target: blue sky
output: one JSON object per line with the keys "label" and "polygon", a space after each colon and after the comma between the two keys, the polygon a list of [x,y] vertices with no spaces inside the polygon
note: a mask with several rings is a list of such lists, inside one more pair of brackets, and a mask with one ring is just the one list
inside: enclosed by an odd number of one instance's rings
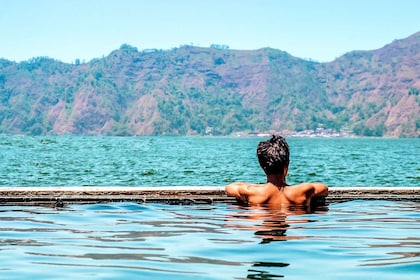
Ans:
{"label": "blue sky", "polygon": [[265,47],[270,47],[285,51],[297,57],[316,60],[321,62],[330,61],[352,50],[370,50],[380,48],[396,39],[402,39],[420,31],[420,1],[415,0],[260,0],[90,0],[0,0],[0,57],[16,61],[20,61],[39,56],[46,56],[66,62],[73,62],[76,58],[87,61],[106,55],[126,43],[138,48],[139,50],[152,48],[169,49],[185,44],[208,47],[212,44],[226,44],[232,49],[243,49],[250,50]]}

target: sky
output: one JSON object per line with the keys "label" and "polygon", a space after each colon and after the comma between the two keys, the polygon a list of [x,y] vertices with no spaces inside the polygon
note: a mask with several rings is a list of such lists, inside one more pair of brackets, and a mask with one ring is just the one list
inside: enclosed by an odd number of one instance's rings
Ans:
{"label": "sky", "polygon": [[349,51],[378,49],[397,39],[402,39],[420,31],[420,0],[242,0],[0,0],[0,57],[17,62],[40,56],[46,56],[65,62],[72,63],[77,59],[85,61],[106,56],[123,44],[128,44],[140,50],[156,48],[166,50],[186,45],[208,47],[212,44],[227,45],[230,49],[251,50],[267,47],[278,49],[297,57],[323,62],[331,61]]}

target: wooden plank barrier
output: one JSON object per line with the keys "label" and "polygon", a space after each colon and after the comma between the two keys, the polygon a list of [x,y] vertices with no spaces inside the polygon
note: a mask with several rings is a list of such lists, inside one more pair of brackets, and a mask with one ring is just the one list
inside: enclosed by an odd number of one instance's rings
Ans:
{"label": "wooden plank barrier", "polygon": [[[108,187],[94,187],[90,186],[76,187],[62,187],[44,186],[42,187],[0,187],[0,205],[39,205],[57,207],[62,207],[67,204],[105,203],[110,202],[122,202],[126,201],[140,203],[195,204],[209,204],[219,202],[235,202],[234,198],[227,197],[223,187],[211,186],[178,186],[156,187],[120,187],[116,186]],[[318,202],[335,203],[353,200],[380,200],[409,201],[420,202],[420,187],[330,187],[328,197]]]}

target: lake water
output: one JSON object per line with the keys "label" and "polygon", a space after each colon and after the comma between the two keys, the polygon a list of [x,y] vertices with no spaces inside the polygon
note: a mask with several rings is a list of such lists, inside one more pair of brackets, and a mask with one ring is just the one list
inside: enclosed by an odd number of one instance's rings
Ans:
{"label": "lake water", "polygon": [[[255,151],[257,144],[266,138],[212,137],[114,137],[68,136],[31,137],[26,136],[0,136],[0,186],[222,186],[234,181],[265,182],[265,177],[258,164]],[[289,138],[288,140],[291,150],[291,162],[289,170],[288,183],[293,184],[305,181],[321,181],[330,186],[420,186],[420,139],[342,138]]]}
{"label": "lake water", "polygon": [[[370,201],[355,200],[343,203],[334,203],[307,213],[299,209],[270,209],[262,207],[242,207],[232,203],[218,203],[211,205],[182,205],[121,203],[73,205],[60,208],[0,206],[0,279],[195,279],[370,279],[417,279],[420,272],[420,205],[414,202]],[[261,138],[145,137],[102,137],[68,136],[31,137],[25,136],[0,136],[0,186],[221,186],[234,181],[264,182],[265,178],[257,163],[255,148]],[[331,186],[420,186],[419,139],[312,139],[290,138],[291,160],[289,183],[308,181],[322,181]]]}

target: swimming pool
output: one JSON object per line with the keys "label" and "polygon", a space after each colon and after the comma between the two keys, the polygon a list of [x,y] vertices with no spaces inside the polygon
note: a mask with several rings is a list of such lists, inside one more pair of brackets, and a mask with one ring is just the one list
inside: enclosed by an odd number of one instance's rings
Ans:
{"label": "swimming pool", "polygon": [[134,277],[142,279],[277,279],[283,277],[293,279],[416,279],[420,272],[420,205],[414,202],[372,201],[355,200],[342,203],[334,203],[309,213],[296,209],[278,210],[274,209],[242,207],[232,203],[217,203],[206,205],[171,205],[160,203],[122,203],[70,205],[61,209],[38,207],[4,206],[0,208],[0,278],[5,279],[126,279]]}

